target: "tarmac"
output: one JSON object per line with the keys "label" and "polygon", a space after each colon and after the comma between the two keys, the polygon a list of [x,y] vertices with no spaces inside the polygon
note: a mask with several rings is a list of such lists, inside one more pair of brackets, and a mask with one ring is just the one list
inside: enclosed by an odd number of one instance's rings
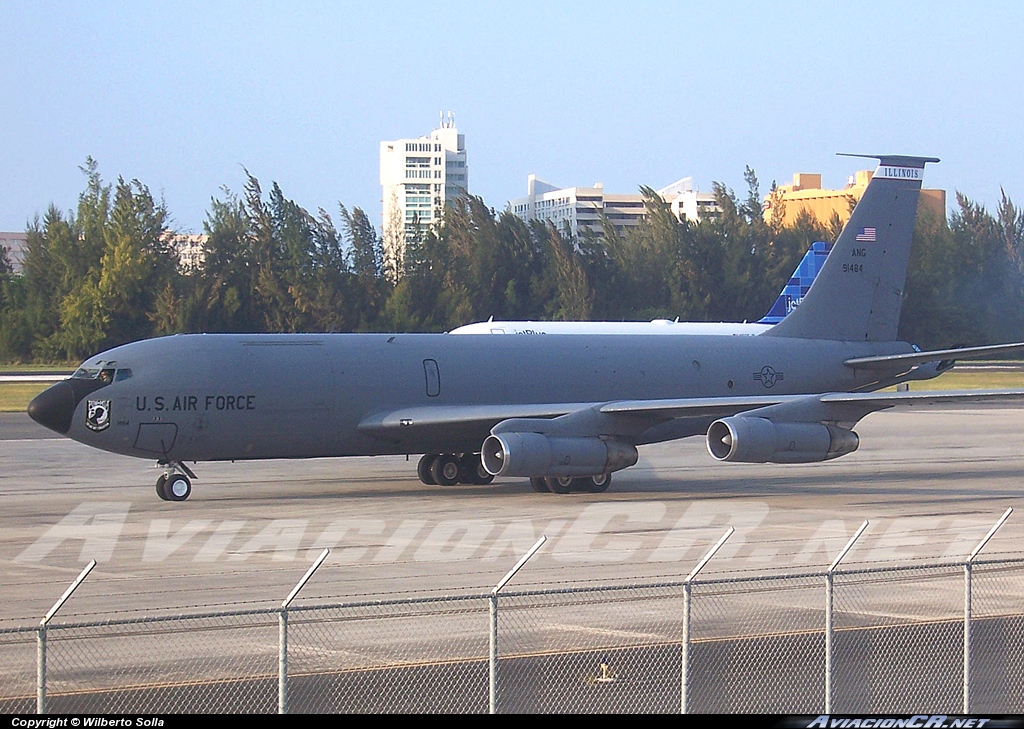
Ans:
{"label": "tarmac", "polygon": [[842,564],[851,567],[963,560],[1009,506],[1017,509],[984,549],[986,558],[1024,555],[1024,514],[1019,513],[1024,472],[1024,410],[1004,406],[874,413],[856,428],[862,439],[859,451],[831,462],[805,465],[729,464],[713,461],[700,438],[641,447],[638,466],[615,474],[607,493],[537,494],[524,479],[497,479],[489,486],[426,487],[415,476],[416,456],[189,464],[198,475],[190,500],[180,503],[161,502],[153,489],[159,471],[152,462],[104,453],[50,433],[20,413],[0,415],[0,627],[35,626],[91,558],[99,564],[59,613],[62,620],[182,613],[190,611],[279,605],[325,547],[331,554],[298,596],[301,603],[407,596],[451,595],[489,591],[542,535],[548,540],[506,589],[629,583],[683,578],[730,526],[736,531],[700,574],[704,577],[824,570],[866,519],[870,525]]}

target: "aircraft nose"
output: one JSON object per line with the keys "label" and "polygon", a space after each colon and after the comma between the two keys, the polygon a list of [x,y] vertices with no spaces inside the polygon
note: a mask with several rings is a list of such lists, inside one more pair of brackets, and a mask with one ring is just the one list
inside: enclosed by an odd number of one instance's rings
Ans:
{"label": "aircraft nose", "polygon": [[67,381],[63,381],[51,386],[38,395],[29,403],[27,411],[29,416],[38,423],[63,435],[69,432],[77,402],[73,389]]}

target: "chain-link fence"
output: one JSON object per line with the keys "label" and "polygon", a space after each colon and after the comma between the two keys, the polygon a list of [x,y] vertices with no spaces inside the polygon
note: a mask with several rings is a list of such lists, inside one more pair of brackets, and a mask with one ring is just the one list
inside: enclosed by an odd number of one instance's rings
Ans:
{"label": "chain-link fence", "polygon": [[1024,713],[1024,559],[737,578],[492,593],[455,597],[373,601],[68,624],[0,631],[0,712],[25,713],[40,709],[54,713],[255,712],[606,712],[744,712],[813,714],[826,710],[845,713]]}

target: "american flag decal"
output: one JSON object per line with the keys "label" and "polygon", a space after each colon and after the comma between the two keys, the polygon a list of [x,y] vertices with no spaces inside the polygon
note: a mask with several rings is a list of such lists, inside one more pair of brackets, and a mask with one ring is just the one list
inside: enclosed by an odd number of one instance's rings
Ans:
{"label": "american flag decal", "polygon": [[860,229],[855,239],[856,241],[869,242],[876,242],[876,227],[866,227]]}

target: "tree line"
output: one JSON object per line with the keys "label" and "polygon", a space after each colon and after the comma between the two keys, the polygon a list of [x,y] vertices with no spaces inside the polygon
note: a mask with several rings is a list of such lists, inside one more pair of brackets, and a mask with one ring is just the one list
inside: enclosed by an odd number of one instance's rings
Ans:
{"label": "tree line", "polygon": [[[678,219],[652,188],[641,188],[647,211],[640,224],[621,232],[602,219],[601,233],[570,234],[569,230],[490,209],[480,197],[468,197],[447,206],[438,226],[415,227],[398,270],[386,259],[382,238],[363,210],[339,205],[334,217],[323,208],[311,213],[286,196],[276,183],[267,191],[249,174],[241,194],[227,192],[211,201],[203,228],[207,237],[201,261],[192,266],[180,258],[166,206],[139,180],[104,183],[92,158],[83,167],[86,183],[75,211],[63,212],[52,206],[28,225],[22,274],[13,274],[6,251],[0,251],[0,362],[71,362],[128,341],[181,332],[439,332],[486,318],[548,320],[646,320],[659,317],[711,322],[756,320],[765,313],[812,241],[835,239],[841,227],[838,215],[824,225],[805,213],[786,226],[775,185],[771,218],[765,220],[758,180],[748,167],[742,195],[717,182],[713,188],[721,213],[698,222]],[[957,192],[955,210],[947,220],[918,215],[900,331],[901,337],[925,348],[1024,340],[1024,214],[1004,193],[995,214]]]}

